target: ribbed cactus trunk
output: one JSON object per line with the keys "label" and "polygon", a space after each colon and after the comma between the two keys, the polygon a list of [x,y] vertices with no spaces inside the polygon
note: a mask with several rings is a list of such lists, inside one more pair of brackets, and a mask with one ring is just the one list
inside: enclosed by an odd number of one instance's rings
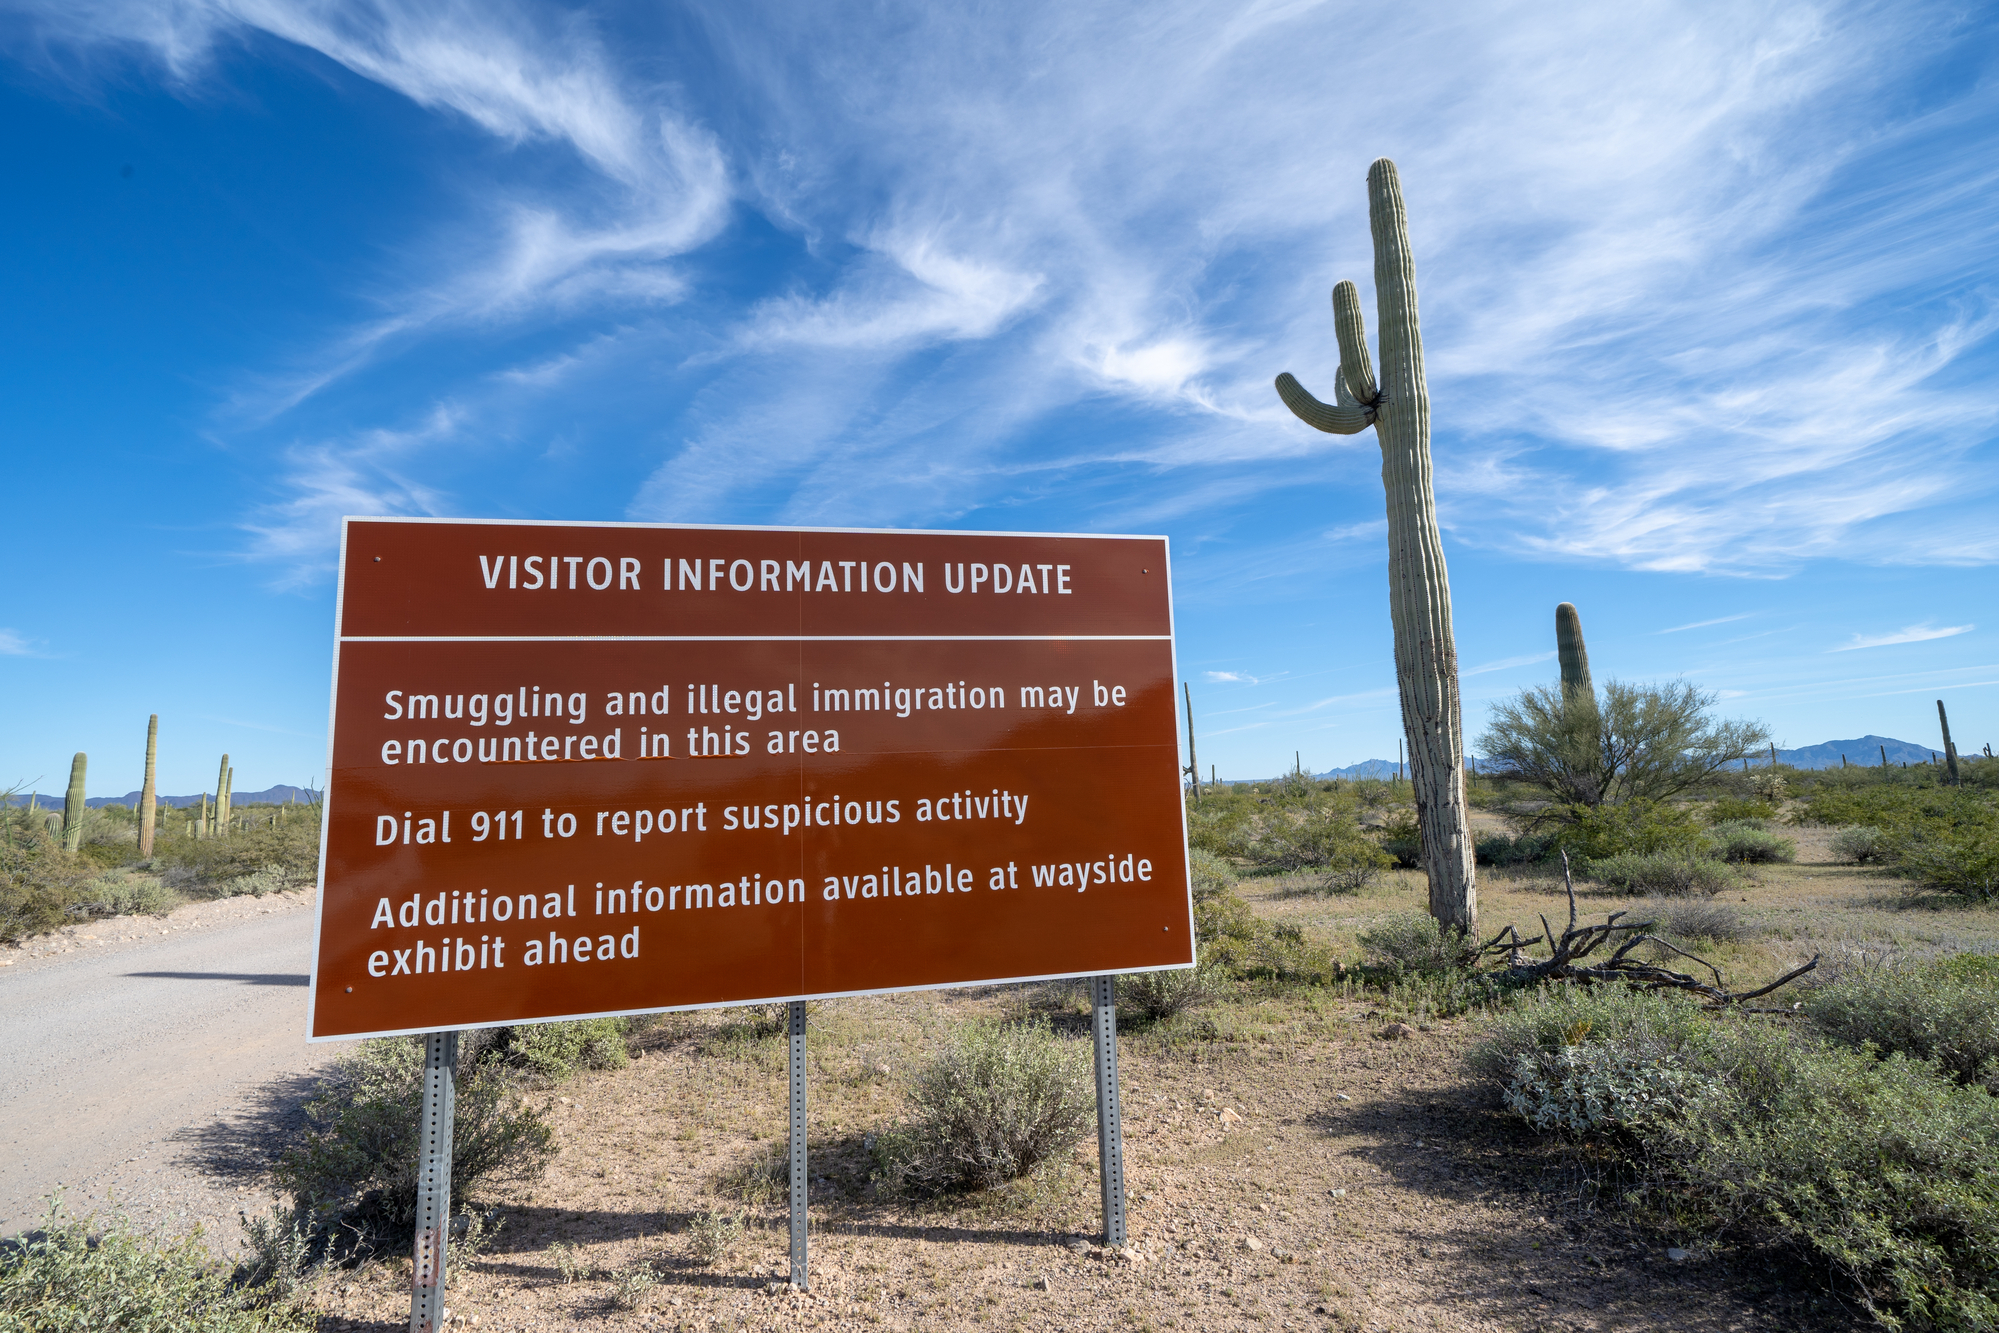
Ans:
{"label": "ribbed cactus trunk", "polygon": [[1572,603],[1564,602],[1556,608],[1556,624],[1559,664],[1564,697],[1587,696],[1593,700],[1593,685],[1578,610]]}
{"label": "ribbed cactus trunk", "polygon": [[221,829],[226,834],[231,831],[230,822],[233,817],[233,766],[226,769],[223,789],[220,795],[221,817]]}
{"label": "ribbed cactus trunk", "polygon": [[203,792],[201,796],[200,809],[196,836],[201,839],[210,836],[210,806],[208,793]]}
{"label": "ribbed cactus trunk", "polygon": [[1310,426],[1347,435],[1374,424],[1380,447],[1388,523],[1390,608],[1411,782],[1421,831],[1432,915],[1440,922],[1469,931],[1476,928],[1475,872],[1466,801],[1462,720],[1448,577],[1434,501],[1427,388],[1423,365],[1414,270],[1404,204],[1395,165],[1385,157],[1371,164],[1368,180],[1382,374],[1378,386],[1369,361],[1357,291],[1350,281],[1335,286],[1333,300],[1341,360],[1333,406],[1316,400],[1289,373],[1278,376],[1276,389],[1289,408]]}
{"label": "ribbed cactus trunk", "polygon": [[140,859],[147,859],[153,855],[157,813],[156,786],[156,760],[158,716],[150,715],[146,743],[144,773],[140,798],[138,843]]}
{"label": "ribbed cactus trunk", "polygon": [[229,756],[225,753],[221,758],[218,774],[216,797],[213,809],[212,823],[208,824],[208,831],[211,836],[221,836],[225,828],[228,784],[230,771]]}
{"label": "ribbed cactus trunk", "polygon": [[87,755],[79,751],[74,757],[66,795],[61,834],[64,846],[71,852],[79,851],[83,828],[85,805],[85,779],[87,764]]}
{"label": "ribbed cactus trunk", "polygon": [[1947,781],[1954,786],[1961,785],[1958,758],[1950,732],[1944,703],[1940,698],[1937,703],[1947,766]]}

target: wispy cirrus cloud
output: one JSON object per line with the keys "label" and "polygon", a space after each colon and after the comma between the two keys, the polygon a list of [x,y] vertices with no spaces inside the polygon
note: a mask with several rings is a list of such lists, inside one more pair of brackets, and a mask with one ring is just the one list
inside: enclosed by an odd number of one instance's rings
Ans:
{"label": "wispy cirrus cloud", "polygon": [[1909,626],[1893,632],[1875,635],[1855,634],[1850,642],[1825,651],[1842,652],[1875,647],[1922,642],[1964,634],[1976,628],[1973,624],[1939,627],[1927,624]]}
{"label": "wispy cirrus cloud", "polygon": [[26,637],[12,629],[0,628],[0,656],[33,656],[37,655]]}
{"label": "wispy cirrus cloud", "polygon": [[1737,622],[1749,618],[1755,613],[1746,612],[1733,615],[1689,623],[1655,631],[1654,633],[1660,635],[1679,633],[1690,630]]}

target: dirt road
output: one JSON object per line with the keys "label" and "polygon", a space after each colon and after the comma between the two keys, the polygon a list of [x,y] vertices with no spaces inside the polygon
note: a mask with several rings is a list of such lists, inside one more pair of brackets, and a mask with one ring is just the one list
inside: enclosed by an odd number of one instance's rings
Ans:
{"label": "dirt road", "polygon": [[32,1227],[60,1183],[67,1211],[83,1213],[114,1203],[139,1223],[182,1229],[199,1223],[219,1250],[234,1248],[239,1211],[262,1212],[270,1200],[257,1187],[258,1145],[284,1133],[313,1071],[340,1048],[303,1042],[311,928],[309,893],[195,903],[166,918],[125,917],[82,925],[0,952],[0,1213],[0,1237]]}

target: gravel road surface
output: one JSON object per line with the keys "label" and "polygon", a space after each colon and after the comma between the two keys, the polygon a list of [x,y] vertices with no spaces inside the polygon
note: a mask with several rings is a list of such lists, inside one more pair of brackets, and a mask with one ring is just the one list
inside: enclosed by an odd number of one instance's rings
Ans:
{"label": "gravel road surface", "polygon": [[298,1106],[314,1071],[342,1048],[304,1042],[311,929],[310,892],[192,904],[166,918],[121,917],[73,927],[0,953],[0,1208],[0,1237],[33,1227],[59,1184],[67,1211],[81,1215],[114,1204],[142,1227],[181,1232],[199,1224],[218,1253],[235,1249],[241,1212],[262,1213],[272,1202],[264,1176],[268,1150],[299,1124]]}

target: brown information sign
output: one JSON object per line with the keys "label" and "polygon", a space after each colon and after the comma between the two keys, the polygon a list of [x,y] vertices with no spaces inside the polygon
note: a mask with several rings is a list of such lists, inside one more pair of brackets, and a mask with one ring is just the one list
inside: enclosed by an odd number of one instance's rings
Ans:
{"label": "brown information sign", "polygon": [[317,1040],[762,1001],[1189,966],[1195,961],[1177,743],[1167,546],[1162,538],[348,519],[343,538],[328,782],[309,1038]]}

